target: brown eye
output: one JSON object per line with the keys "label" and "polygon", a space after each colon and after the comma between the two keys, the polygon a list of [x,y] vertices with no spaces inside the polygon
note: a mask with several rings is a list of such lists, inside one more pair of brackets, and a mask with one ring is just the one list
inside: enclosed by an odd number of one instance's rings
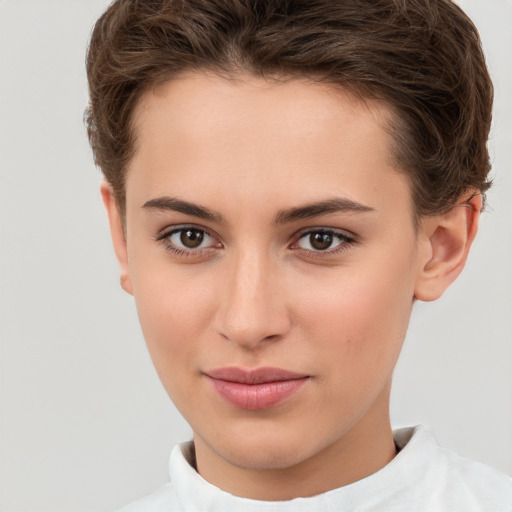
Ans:
{"label": "brown eye", "polygon": [[190,261],[204,261],[205,258],[212,257],[214,249],[222,249],[223,245],[218,238],[211,234],[207,230],[191,225],[188,226],[175,226],[163,232],[157,236],[156,241],[162,244],[166,250],[180,257],[196,258]]}
{"label": "brown eye", "polygon": [[181,230],[180,237],[180,241],[183,245],[185,247],[189,249],[193,249],[200,246],[204,239],[204,232],[200,230],[194,229],[185,229]]}
{"label": "brown eye", "polygon": [[185,227],[176,228],[169,232],[164,233],[157,239],[165,245],[168,250],[177,252],[182,251],[193,253],[198,252],[203,249],[213,248],[217,246],[215,240],[204,230],[190,226],[189,227],[185,226]]}
{"label": "brown eye", "polygon": [[322,251],[323,250],[329,249],[333,242],[333,237],[332,233],[324,232],[317,232],[309,234],[309,242],[312,248]]}
{"label": "brown eye", "polygon": [[342,248],[347,247],[355,242],[354,239],[341,232],[328,229],[317,229],[319,230],[309,231],[303,234],[297,242],[296,245],[298,248],[306,250],[310,252],[319,252],[332,253]]}

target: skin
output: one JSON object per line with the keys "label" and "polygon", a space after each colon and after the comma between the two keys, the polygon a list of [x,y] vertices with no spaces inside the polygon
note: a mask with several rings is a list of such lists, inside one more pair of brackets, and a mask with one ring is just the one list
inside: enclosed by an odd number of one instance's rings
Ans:
{"label": "skin", "polygon": [[[165,388],[194,431],[198,472],[209,482],[236,495],[263,500],[281,500],[314,495],[364,478],[386,465],[395,455],[388,409],[392,373],[404,339],[414,300],[435,300],[461,272],[477,228],[481,203],[478,195],[442,216],[423,219],[418,230],[414,226],[410,186],[404,174],[396,167],[386,126],[391,114],[384,104],[357,99],[348,93],[298,79],[275,84],[247,75],[233,82],[205,73],[190,73],[147,92],[136,108],[133,125],[137,136],[136,152],[128,168],[126,183],[126,218],[121,220],[108,183],[101,187],[109,218],[115,250],[120,263],[123,288],[135,297],[143,332],[155,366]],[[219,396],[204,372],[231,365],[248,369],[273,366],[309,376],[299,391],[275,407],[256,411],[237,408]],[[354,202],[366,208],[325,212],[311,217],[295,218],[284,211],[337,198]],[[207,235],[197,250],[182,246],[182,232],[168,233],[184,225]],[[168,198],[189,202],[214,212],[211,218],[176,211]],[[333,230],[332,245],[318,249],[310,237],[322,229]]]}

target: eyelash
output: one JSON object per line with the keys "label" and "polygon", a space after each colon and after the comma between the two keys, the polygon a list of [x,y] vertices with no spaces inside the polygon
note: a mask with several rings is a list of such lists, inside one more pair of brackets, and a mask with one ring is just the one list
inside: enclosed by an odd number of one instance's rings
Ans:
{"label": "eyelash", "polygon": [[[345,251],[350,247],[358,243],[355,238],[344,233],[333,229],[323,228],[311,228],[294,235],[295,240],[289,247],[293,250],[301,250],[309,256],[307,257],[318,258],[327,257]],[[215,238],[208,230],[192,225],[181,225],[173,228],[162,233],[156,237],[156,240],[164,245],[165,249],[173,253],[178,256],[187,258],[202,255],[206,252],[217,247],[209,247],[197,249],[184,249],[177,246],[169,240],[172,235],[188,230],[199,232],[212,238]],[[319,250],[310,250],[297,247],[299,241],[307,237],[319,233],[325,235],[329,235],[339,240],[339,244],[333,249]]]}
{"label": "eyelash", "polygon": [[165,231],[156,237],[156,241],[161,242],[164,246],[165,249],[181,257],[193,257],[205,253],[203,252],[216,248],[214,247],[210,247],[198,249],[189,249],[189,250],[176,246],[170,239],[172,235],[189,230],[201,233],[209,237],[214,238],[207,230],[193,225],[181,225]]}
{"label": "eyelash", "polygon": [[[357,243],[357,240],[353,237],[343,232],[327,228],[311,228],[300,233],[291,247],[295,250],[301,250],[306,253],[307,253],[308,257],[317,258],[322,258],[341,253]],[[313,234],[331,235],[334,239],[338,239],[339,244],[332,249],[320,250],[312,250],[297,248],[297,249],[292,246],[297,246],[300,240],[312,235]]]}

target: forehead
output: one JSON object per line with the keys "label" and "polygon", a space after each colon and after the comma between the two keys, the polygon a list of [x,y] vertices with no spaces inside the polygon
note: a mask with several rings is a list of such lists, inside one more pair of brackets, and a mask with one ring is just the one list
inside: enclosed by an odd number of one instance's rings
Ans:
{"label": "forehead", "polygon": [[[405,207],[410,208],[410,195],[402,173],[397,172],[391,150],[392,141],[387,129],[391,113],[385,104],[372,100],[365,101],[348,92],[300,78],[279,83],[248,76],[232,81],[204,73],[191,73],[153,88],[143,96],[134,113],[133,124],[136,137],[136,150],[127,172],[127,202],[131,197],[140,203],[173,190],[173,196],[194,196],[195,201],[211,201],[212,192],[224,200],[235,197],[260,201],[307,202],[335,194],[360,202],[376,201],[380,197],[396,195],[399,189]],[[291,206],[276,203],[276,208]]]}
{"label": "forehead", "polygon": [[[329,131],[336,132],[335,126],[342,116],[366,130],[386,128],[392,116],[389,108],[384,102],[367,99],[336,86],[298,77],[279,80],[267,80],[249,75],[242,75],[228,80],[212,73],[187,72],[174,79],[153,87],[142,96],[135,109],[133,117],[133,124],[139,141],[158,135],[147,131],[149,126],[159,124],[173,130],[178,129],[184,135],[193,137],[197,135],[203,143],[205,134],[213,136],[212,129],[226,130],[246,128],[238,134],[244,138],[247,134],[257,137],[263,127],[269,138],[277,134],[281,137],[287,135],[291,141],[315,135],[317,127],[324,131],[321,135],[325,138]],[[236,134],[230,133],[232,139]]]}

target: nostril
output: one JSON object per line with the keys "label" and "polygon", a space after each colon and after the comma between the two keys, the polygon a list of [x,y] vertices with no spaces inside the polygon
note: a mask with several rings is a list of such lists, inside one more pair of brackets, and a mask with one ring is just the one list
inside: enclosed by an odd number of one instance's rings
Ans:
{"label": "nostril", "polygon": [[263,344],[273,343],[281,340],[289,329],[289,322],[286,321],[286,318],[280,318],[268,319],[261,322],[255,322],[249,325],[237,325],[226,321],[219,327],[218,331],[223,338],[245,349],[253,350]]}
{"label": "nostril", "polygon": [[282,338],[282,335],[278,334],[272,334],[274,335],[270,335],[266,337],[265,337],[263,341],[280,341],[278,340]]}

